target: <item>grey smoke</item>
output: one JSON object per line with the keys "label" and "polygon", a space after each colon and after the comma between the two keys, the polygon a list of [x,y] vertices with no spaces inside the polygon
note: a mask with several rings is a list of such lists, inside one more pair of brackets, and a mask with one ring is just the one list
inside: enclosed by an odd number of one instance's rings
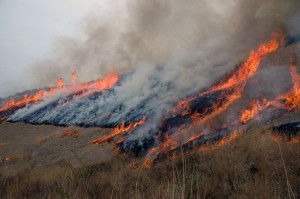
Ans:
{"label": "grey smoke", "polygon": [[219,70],[218,75],[222,75],[237,63],[243,60],[251,49],[256,47],[260,41],[267,39],[272,32],[282,29],[286,33],[298,31],[299,25],[292,22],[299,11],[300,6],[297,0],[282,1],[278,0],[257,1],[244,0],[240,1],[234,0],[224,2],[222,1],[192,0],[185,2],[178,0],[153,0],[141,1],[127,1],[112,12],[101,18],[91,15],[87,17],[85,29],[86,39],[82,40],[71,38],[62,38],[56,43],[57,57],[51,60],[37,62],[29,73],[30,76],[34,74],[36,86],[42,84],[47,85],[56,78],[62,76],[66,76],[73,70],[77,70],[80,81],[86,81],[105,76],[112,68],[121,73],[131,68],[135,68],[141,62],[149,62],[157,67],[162,68],[174,62],[174,58],[185,56],[187,61],[189,57],[195,58],[187,63],[181,62],[179,67],[172,68],[171,76],[177,77],[179,73],[183,74],[191,65],[195,66],[193,73],[194,77],[187,80],[186,84],[193,83],[196,79],[200,80],[204,77],[199,71],[208,70],[215,74],[215,67]]}
{"label": "grey smoke", "polygon": [[[134,109],[149,99],[153,100],[147,103],[148,108],[144,111],[152,111],[156,115],[153,120],[160,120],[164,112],[180,99],[208,86],[245,59],[251,49],[256,48],[260,42],[270,38],[271,33],[280,29],[286,34],[298,32],[300,26],[294,21],[299,14],[300,6],[297,0],[268,0],[264,1],[236,0],[224,1],[192,0],[185,2],[178,0],[149,0],[145,1],[133,0],[125,3],[103,17],[99,18],[95,15],[87,16],[85,30],[86,36],[85,40],[70,38],[60,38],[55,47],[57,55],[55,59],[37,62],[28,73],[28,77],[34,76],[34,86],[47,85],[55,78],[69,74],[75,69],[81,81],[87,81],[105,76],[110,70],[114,69],[121,74],[126,74],[131,71],[131,75],[115,88],[115,94],[106,98],[99,97],[96,101],[90,100],[76,112],[70,112],[70,107],[60,109],[52,114],[36,117],[40,121],[46,121],[50,118],[54,119],[59,115],[64,115],[62,123],[76,124],[91,118],[86,116],[93,112],[96,123],[101,120],[106,120],[106,115],[115,112],[115,108],[122,104],[122,108],[117,114],[110,117],[119,122],[126,117]],[[21,118],[30,113],[25,109],[16,113],[15,118]],[[73,114],[78,114],[74,122]],[[111,108],[104,107],[109,103]],[[72,106],[77,107],[76,103]]]}
{"label": "grey smoke", "polygon": [[[57,58],[49,61],[42,61],[32,68],[33,74],[38,76],[37,83],[51,82],[53,78],[70,72],[75,69],[82,80],[88,80],[95,79],[106,74],[113,68],[119,73],[123,75],[119,83],[111,90],[79,99],[74,95],[71,103],[64,105],[65,96],[54,96],[39,103],[19,110],[8,119],[12,121],[25,121],[35,123],[48,123],[60,125],[83,125],[100,126],[110,124],[115,126],[123,121],[138,121],[143,116],[147,116],[148,122],[126,137],[125,147],[132,147],[137,143],[142,147],[144,140],[155,138],[164,116],[181,98],[192,94],[210,85],[240,62],[247,58],[249,51],[256,48],[261,41],[268,40],[272,32],[280,29],[286,34],[299,34],[299,6],[298,0],[283,1],[279,0],[254,1],[250,0],[231,0],[222,5],[221,0],[215,1],[204,1],[158,0],[146,1],[135,0],[126,2],[119,12],[112,13],[104,19],[89,18],[86,28],[86,37],[84,41],[68,38],[61,39],[57,46]],[[261,70],[251,79],[263,84],[258,86],[250,83],[246,86],[241,105],[228,109],[217,118],[222,125],[222,119],[233,125],[225,131],[220,130],[215,134],[208,130],[209,121],[203,125],[179,135],[174,135],[178,143],[187,141],[191,135],[201,132],[206,133],[201,142],[225,133],[231,133],[241,127],[238,123],[233,123],[250,100],[267,96],[273,98],[290,87],[291,82],[283,81],[289,78],[287,63],[274,64],[269,59],[261,64]],[[272,111],[267,117],[271,117],[277,111]]]}

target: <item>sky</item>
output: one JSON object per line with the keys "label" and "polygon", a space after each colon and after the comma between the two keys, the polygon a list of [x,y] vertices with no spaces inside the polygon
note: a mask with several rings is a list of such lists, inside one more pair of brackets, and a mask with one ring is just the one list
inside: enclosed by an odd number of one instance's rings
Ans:
{"label": "sky", "polygon": [[[0,98],[14,93],[12,91],[20,91],[21,88],[26,87],[26,80],[22,81],[23,73],[30,69],[31,65],[37,60],[51,57],[53,52],[51,50],[55,39],[60,36],[67,36],[80,37],[81,32],[79,30],[83,19],[89,12],[97,7],[105,7],[109,4],[107,0],[53,0],[49,1],[33,0],[0,0],[0,72],[1,76],[6,78],[0,78]],[[12,84],[16,84],[14,89],[11,89]],[[23,84],[18,86],[16,82]]]}

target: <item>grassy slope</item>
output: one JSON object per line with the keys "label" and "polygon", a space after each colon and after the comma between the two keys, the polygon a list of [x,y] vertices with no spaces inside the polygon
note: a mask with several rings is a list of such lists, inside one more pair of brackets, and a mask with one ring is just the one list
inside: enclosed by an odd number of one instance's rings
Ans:
{"label": "grassy slope", "polygon": [[[108,132],[108,130],[75,128],[80,132],[79,138],[60,137],[67,130],[59,127],[26,125],[20,124],[0,124],[0,154],[2,160],[7,155],[11,155],[12,161],[3,161],[0,165],[0,198],[147,198],[300,198],[300,158],[299,154],[300,144],[277,143],[272,139],[264,131],[256,129],[246,132],[236,140],[222,147],[209,151],[201,151],[189,156],[179,157],[172,161],[160,162],[150,169],[132,169],[133,159],[128,157],[116,157],[107,144],[96,146],[87,145],[90,141]],[[299,44],[280,49],[268,57],[270,61],[286,66],[290,64],[291,55],[299,50]],[[271,126],[277,123],[300,121],[300,114],[299,113],[265,124],[264,126]],[[292,56],[296,65],[299,66],[300,61],[297,56]]]}
{"label": "grassy slope", "polygon": [[189,156],[179,157],[172,161],[158,163],[152,169],[132,169],[131,164],[134,159],[127,157],[115,157],[105,162],[86,165],[80,155],[72,157],[82,165],[77,168],[67,161],[60,161],[53,165],[40,168],[27,167],[19,170],[18,174],[7,176],[2,171],[1,176],[0,198],[125,198],[287,198],[300,197],[300,158],[299,154],[300,144],[278,143],[271,139],[265,131],[251,130],[225,146],[209,151],[201,151]]}

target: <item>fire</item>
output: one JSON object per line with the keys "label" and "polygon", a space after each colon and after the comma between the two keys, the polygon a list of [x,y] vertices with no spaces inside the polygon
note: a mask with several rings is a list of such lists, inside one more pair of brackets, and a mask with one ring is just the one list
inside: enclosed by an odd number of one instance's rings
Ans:
{"label": "fire", "polygon": [[179,102],[175,109],[176,110],[182,113],[189,109],[189,105],[191,101],[197,98],[216,91],[225,90],[232,88],[238,90],[234,94],[242,92],[246,83],[248,79],[252,77],[258,69],[261,62],[264,57],[269,54],[277,50],[283,42],[283,35],[280,33],[275,35],[275,37],[265,44],[261,44],[256,51],[251,51],[249,56],[247,60],[243,63],[241,67],[230,76],[219,83],[213,86],[209,89],[199,94],[188,99],[183,100]]}
{"label": "fire", "polygon": [[250,107],[242,112],[242,114],[240,118],[240,122],[244,124],[248,123],[248,121],[252,119],[256,114],[262,110],[263,110],[264,107],[259,100],[255,100],[250,103]]}
{"label": "fire", "polygon": [[260,64],[262,60],[266,55],[271,53],[278,49],[283,42],[282,39],[283,38],[281,34],[280,34],[275,37],[268,42],[269,43],[263,44],[262,43],[256,51],[251,51],[251,52],[248,58],[242,66],[230,77],[226,80],[220,83],[219,85],[212,87],[211,91],[221,90],[225,89],[242,84],[243,85],[245,85],[248,79],[253,76],[258,69]]}
{"label": "fire", "polygon": [[199,147],[198,150],[199,151],[213,150],[223,146],[233,141],[234,140],[236,140],[239,136],[240,138],[240,134],[238,132],[234,131],[231,135],[223,138],[221,140],[217,141],[212,144],[206,144]]}
{"label": "fire", "polygon": [[[238,131],[245,126],[240,124],[246,124],[253,119],[259,118],[258,114],[270,107],[276,110],[292,111],[300,108],[300,75],[297,74],[296,66],[291,66],[290,68],[293,85],[291,89],[286,93],[271,100],[265,98],[258,100],[251,101],[248,107],[242,111],[239,118],[235,113],[224,119],[222,114],[235,102],[240,99],[243,94],[246,85],[249,80],[258,70],[261,62],[267,55],[275,51],[283,44],[282,34],[278,34],[269,41],[260,45],[256,50],[252,50],[244,63],[216,84],[213,85],[208,89],[193,96],[180,101],[175,108],[171,110],[171,114],[164,115],[164,120],[158,128],[155,135],[156,137],[142,146],[142,150],[137,150],[138,155],[145,155],[144,167],[151,167],[158,158],[164,158],[166,154],[177,153],[181,147],[194,147],[195,144],[197,149],[192,151],[213,149],[223,146],[239,137]],[[76,100],[89,95],[105,90],[110,89],[117,84],[120,78],[118,74],[112,71],[107,77],[83,84],[77,82],[76,70],[72,74],[72,85],[64,85],[64,80],[60,77],[55,88],[50,85],[50,89],[40,90],[36,93],[31,95],[25,95],[22,100],[13,99],[9,100],[3,107],[0,107],[0,111],[11,110],[41,101],[50,95],[58,93],[63,94],[71,100],[58,105],[61,106],[67,104],[72,100]],[[121,152],[126,151],[121,149],[120,145],[127,140],[129,134],[139,128],[147,122],[145,115],[140,121],[128,123],[124,122],[112,130],[112,132],[92,141],[92,144],[100,144],[104,142],[108,142]],[[76,132],[68,131],[61,137],[68,136],[79,136]],[[223,120],[227,120],[224,125]],[[134,162],[133,167],[137,166]]]}
{"label": "fire", "polygon": [[[156,159],[159,154],[161,154],[172,151],[183,145],[187,144],[205,135],[203,134],[205,133],[197,133],[199,134],[194,134],[186,140],[182,142],[178,141],[179,140],[184,139],[181,137],[177,137],[173,135],[172,136],[167,134],[166,136],[165,134],[164,140],[161,144],[149,150],[147,154],[148,158],[146,160],[146,165],[148,165],[153,164],[150,162],[152,162]],[[185,132],[187,132],[186,130]]]}
{"label": "fire", "polygon": [[92,144],[100,144],[113,138],[117,136],[125,133],[128,132],[135,130],[136,128],[140,126],[146,122],[146,117],[143,117],[140,121],[131,123],[127,126],[125,126],[125,122],[124,122],[119,126],[114,129],[110,134],[104,136],[93,141]]}
{"label": "fire", "polygon": [[70,87],[64,86],[64,82],[63,78],[59,78],[57,82],[57,85],[54,89],[50,83],[50,85],[49,91],[41,89],[37,93],[29,95],[25,95],[24,94],[23,99],[16,100],[18,99],[11,99],[1,107],[0,108],[0,112],[18,108],[22,108],[28,104],[33,104],[38,102],[42,100],[51,95],[55,94],[59,92],[63,92],[67,94],[81,92],[81,95],[78,97],[83,97],[99,91],[106,90],[112,88],[119,80],[119,76],[113,71],[106,77],[102,79],[98,79],[93,82],[82,84],[78,84],[77,86],[76,79],[76,73],[75,70],[72,74],[72,86]]}
{"label": "fire", "polygon": [[[178,128],[177,131],[170,135],[166,135],[161,143],[157,146],[149,150],[147,154],[148,158],[144,164],[148,166],[152,164],[159,154],[166,153],[171,151],[181,146],[189,143],[203,136],[203,132],[197,133],[189,133],[193,127],[199,126],[201,124],[218,115],[228,108],[228,106],[241,97],[245,86],[248,79],[252,77],[258,69],[261,62],[264,57],[278,49],[280,47],[282,40],[282,35],[278,35],[265,44],[261,44],[256,51],[251,51],[251,52],[247,60],[243,63],[241,67],[235,71],[232,75],[226,78],[218,84],[205,91],[200,93],[197,95],[179,102],[175,109],[177,111],[182,115],[189,115],[193,123],[185,129]],[[205,108],[201,113],[196,112],[191,113],[190,103],[197,98],[208,96],[214,92],[218,92],[219,97],[213,106]],[[253,110],[248,110],[243,114],[242,121],[245,122],[255,114],[255,109]],[[228,141],[230,141],[235,138],[237,134],[233,133],[231,137],[218,142],[219,145],[224,145]],[[256,107],[257,103],[252,106]],[[174,110],[172,110],[173,114]]]}
{"label": "fire", "polygon": [[73,87],[76,87],[76,82],[77,78],[76,75],[76,71],[74,71],[71,73],[72,79],[72,83]]}
{"label": "fire", "polygon": [[[291,89],[286,93],[282,95],[278,96],[273,100],[271,100],[263,99],[262,102],[255,100],[250,103],[250,107],[242,112],[242,114],[240,118],[240,122],[244,124],[248,123],[251,119],[260,112],[268,107],[272,106],[276,107],[290,111],[300,108],[300,75],[297,74],[297,70],[296,66],[291,66],[290,69],[293,85]],[[285,103],[281,103],[282,100]]]}
{"label": "fire", "polygon": [[97,92],[104,90],[107,90],[113,87],[119,80],[119,75],[113,71],[111,72],[110,72],[108,76],[102,79],[98,79],[91,83],[82,84],[82,85],[76,87],[77,91],[85,91],[78,97],[83,97],[91,94]]}
{"label": "fire", "polygon": [[297,74],[297,70],[296,66],[291,66],[290,68],[293,84],[293,86],[289,93],[285,95],[285,104],[290,108],[288,109],[293,110],[299,108],[300,108],[300,75]]}
{"label": "fire", "polygon": [[11,99],[3,106],[0,108],[0,112],[8,110],[12,108],[18,107],[22,107],[26,105],[27,104],[31,104],[35,103],[41,99],[45,97],[45,91],[43,90],[41,90],[35,94],[27,96],[28,95],[24,95],[23,99],[19,100]]}
{"label": "fire", "polygon": [[199,125],[208,120],[216,116],[226,110],[228,106],[241,97],[242,93],[241,94],[240,90],[238,90],[234,93],[230,95],[225,95],[224,98],[218,101],[217,102],[214,106],[209,108],[211,110],[206,109],[206,111],[201,115],[196,112],[197,113],[194,113],[190,116],[193,122],[193,126]]}
{"label": "fire", "polygon": [[58,89],[62,89],[64,85],[64,81],[63,78],[59,78],[57,82],[57,87]]}

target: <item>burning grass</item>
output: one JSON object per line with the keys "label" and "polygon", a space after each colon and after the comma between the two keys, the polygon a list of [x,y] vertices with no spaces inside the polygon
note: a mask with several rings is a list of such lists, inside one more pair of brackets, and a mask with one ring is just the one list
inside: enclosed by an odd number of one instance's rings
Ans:
{"label": "burning grass", "polygon": [[[98,129],[88,134],[70,128],[51,134],[46,134],[38,139],[23,137],[21,146],[28,148],[27,152],[18,156],[6,156],[1,170],[1,190],[0,197],[7,198],[148,198],[286,198],[300,197],[299,182],[300,173],[299,145],[299,133],[286,135],[278,132],[264,131],[260,128],[249,130],[249,126],[258,121],[262,123],[290,112],[296,112],[300,109],[299,94],[300,77],[297,67],[300,63],[289,63],[291,84],[289,89],[268,98],[264,95],[247,99],[246,95],[255,91],[250,89],[258,85],[250,82],[260,68],[260,64],[266,56],[278,50],[282,43],[282,35],[279,34],[250,53],[246,61],[210,87],[184,99],[171,109],[162,113],[163,119],[159,122],[154,122],[153,116],[142,106],[147,106],[147,98],[139,105],[129,110],[134,115],[120,114],[125,103],[114,102],[110,96],[115,97],[122,86],[114,89],[114,85],[126,83],[126,76],[120,78],[114,71],[106,78],[80,85],[76,81],[76,72],[72,72],[72,85],[65,87],[63,79],[59,79],[57,86],[46,91],[41,90],[31,95],[25,95],[21,100],[15,99],[9,100],[0,109],[2,113],[0,121],[22,121],[36,123],[58,124],[66,126],[70,124],[98,126],[104,125],[115,128],[111,132]],[[62,92],[66,95],[61,99],[55,99],[42,108],[30,106],[41,101],[50,94]],[[106,146],[105,142],[110,143],[122,156],[104,161],[105,155],[113,153],[102,149]],[[26,164],[13,175],[7,175],[5,168],[21,160]],[[16,143],[0,143],[8,147],[0,153],[12,152]],[[41,158],[45,159],[43,167],[34,168]],[[19,109],[13,119],[6,117]],[[36,140],[35,147],[25,141],[32,142]],[[72,137],[76,139],[59,139],[64,137]],[[86,162],[87,155],[92,162]],[[101,162],[95,162],[100,156]],[[97,146],[91,144],[102,144]]]}
{"label": "burning grass", "polygon": [[[28,95],[24,95],[22,99],[16,99],[12,98],[5,103],[1,108],[0,106],[0,112],[9,111],[13,111],[17,109],[22,108],[29,104],[34,104],[39,102],[52,95],[60,93],[60,92],[65,93],[70,95],[75,93],[77,98],[81,98],[85,96],[89,95],[93,93],[109,89],[115,85],[119,80],[119,76],[113,71],[106,77],[102,79],[98,79],[92,82],[81,84],[77,83],[76,71],[71,73],[72,79],[72,86],[65,86],[63,77],[58,79],[56,87],[53,88],[51,84],[49,88],[45,90],[41,89],[37,92],[33,94]],[[3,119],[8,116],[4,116],[2,119]],[[2,121],[0,117],[0,122]]]}
{"label": "burning grass", "polygon": [[262,131],[255,127],[221,147],[217,147],[212,150],[201,150],[192,154],[183,156],[179,154],[170,161],[160,162],[150,169],[144,169],[140,167],[132,167],[140,161],[127,156],[116,157],[109,161],[89,165],[82,161],[82,157],[74,152],[73,156],[81,166],[75,167],[67,161],[60,161],[53,165],[39,169],[29,167],[25,168],[15,175],[8,176],[1,172],[1,181],[0,198],[7,198],[289,198],[300,198],[300,168],[299,143],[276,142],[269,135],[271,131]]}

